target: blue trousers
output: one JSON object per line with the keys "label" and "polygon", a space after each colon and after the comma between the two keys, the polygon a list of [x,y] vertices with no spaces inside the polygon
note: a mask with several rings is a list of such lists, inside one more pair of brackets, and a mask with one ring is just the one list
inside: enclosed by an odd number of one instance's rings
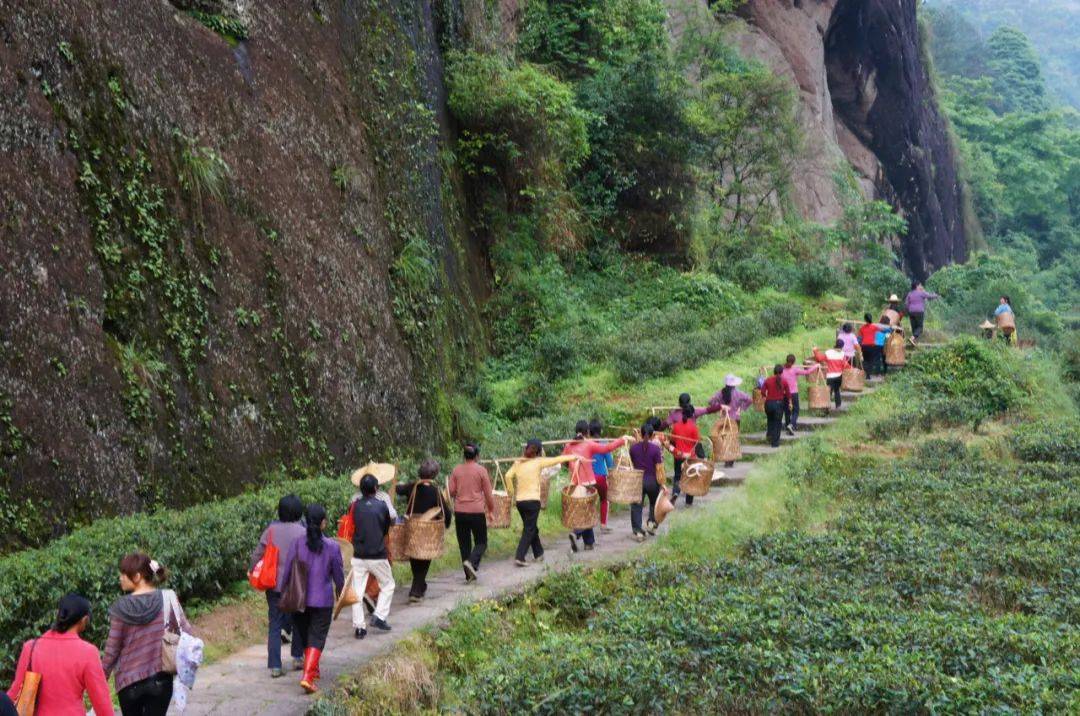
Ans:
{"label": "blue trousers", "polygon": [[[291,632],[293,627],[291,615],[283,613],[277,608],[281,595],[278,591],[267,591],[266,596],[268,612],[268,630],[267,637],[268,669],[282,668],[281,653],[281,631]],[[295,659],[303,659],[303,642],[293,633],[290,646],[291,656]]]}

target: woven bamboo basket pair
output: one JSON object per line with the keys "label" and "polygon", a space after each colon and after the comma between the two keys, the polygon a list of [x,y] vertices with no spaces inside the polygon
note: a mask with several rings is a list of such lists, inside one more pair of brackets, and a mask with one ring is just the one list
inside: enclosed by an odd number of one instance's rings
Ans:
{"label": "woven bamboo basket pair", "polygon": [[899,333],[895,331],[889,335],[885,345],[885,361],[888,366],[901,366],[906,364],[906,355],[903,336]]}
{"label": "woven bamboo basket pair", "polygon": [[557,465],[541,471],[540,478],[540,502],[541,510],[546,510],[549,500],[551,485],[555,477],[562,469],[562,465]]}
{"label": "woven bamboo basket pair", "polygon": [[399,562],[406,559],[406,532],[405,525],[401,523],[395,523],[390,526],[386,538],[386,547],[388,554],[388,559],[392,562]]}
{"label": "woven bamboo basket pair", "polygon": [[690,458],[684,463],[680,480],[680,488],[683,493],[696,497],[706,495],[711,487],[714,470],[714,466],[712,462],[702,459]]}
{"label": "woven bamboo basket pair", "polygon": [[830,391],[828,386],[825,381],[824,373],[820,369],[811,375],[808,380],[808,400],[810,409],[828,409],[830,406]]}
{"label": "woven bamboo basket pair", "polygon": [[1015,329],[1016,325],[1015,320],[1015,315],[1011,312],[1004,312],[995,316],[995,320],[997,328],[1002,329],[1008,328]]}
{"label": "woven bamboo basket pair", "polygon": [[634,469],[630,459],[628,451],[624,448],[620,452],[616,463],[607,476],[608,489],[607,494],[609,502],[622,505],[638,504],[642,502],[643,486],[643,471]]}
{"label": "woven bamboo basket pair", "polygon": [[842,374],[842,381],[841,386],[843,390],[854,392],[862,392],[865,388],[866,372],[859,367],[852,366],[852,367],[844,370]]}
{"label": "woven bamboo basket pair", "polygon": [[501,479],[503,490],[493,489],[493,496],[494,509],[492,513],[487,519],[487,527],[493,529],[506,529],[510,527],[513,499],[506,490],[505,478],[500,464],[496,462],[496,475],[493,487],[498,488]]}
{"label": "woven bamboo basket pair", "polygon": [[754,410],[761,412],[765,412],[765,400],[763,392],[758,386],[752,389],[752,405]]}
{"label": "woven bamboo basket pair", "polygon": [[579,497],[573,494],[577,486],[573,485],[568,485],[562,489],[562,523],[567,529],[576,530],[582,530],[594,528],[599,520],[599,494],[594,486],[585,486],[586,494]]}
{"label": "woven bamboo basket pair", "polygon": [[412,513],[417,489],[423,480],[413,486],[406,511],[407,517],[404,528],[405,536],[405,556],[411,559],[424,560],[435,560],[445,552],[445,508],[441,491],[435,483],[427,482],[438,490],[438,507],[436,513],[428,519]]}
{"label": "woven bamboo basket pair", "polygon": [[725,416],[717,420],[711,432],[712,456],[716,462],[733,462],[741,459],[740,428],[739,423],[729,417]]}

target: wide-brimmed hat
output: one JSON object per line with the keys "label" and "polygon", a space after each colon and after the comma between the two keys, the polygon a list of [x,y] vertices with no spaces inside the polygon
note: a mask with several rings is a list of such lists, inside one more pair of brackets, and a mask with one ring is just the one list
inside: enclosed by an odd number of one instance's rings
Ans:
{"label": "wide-brimmed hat", "polygon": [[984,320],[984,321],[980,326],[980,328],[985,329],[991,329],[995,328],[995,325],[988,320]]}
{"label": "wide-brimmed hat", "polygon": [[888,299],[888,301],[892,302],[896,301],[897,302],[901,299],[895,294],[891,294]]}
{"label": "wide-brimmed hat", "polygon": [[742,384],[742,379],[737,376],[733,374],[728,374],[725,378],[725,387],[736,387]]}
{"label": "wide-brimmed hat", "polygon": [[375,477],[380,486],[393,481],[396,477],[397,469],[395,465],[387,463],[379,463],[371,462],[353,472],[350,479],[355,486],[359,486],[362,477],[369,474]]}

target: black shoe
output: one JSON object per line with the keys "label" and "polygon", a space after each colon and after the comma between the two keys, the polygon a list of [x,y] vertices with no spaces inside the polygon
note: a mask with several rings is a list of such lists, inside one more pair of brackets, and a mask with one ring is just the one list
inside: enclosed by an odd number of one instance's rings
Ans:
{"label": "black shoe", "polygon": [[577,553],[579,550],[579,548],[576,536],[573,533],[569,534],[569,539],[572,553]]}
{"label": "black shoe", "polygon": [[785,427],[788,434],[794,436],[796,433],[796,429],[793,425],[789,425]]}
{"label": "black shoe", "polygon": [[478,576],[475,568],[469,560],[465,560],[462,565],[466,576],[466,582],[469,583],[476,581]]}
{"label": "black shoe", "polygon": [[281,643],[286,645],[291,643],[291,636],[287,631],[282,630],[281,635]]}
{"label": "black shoe", "polygon": [[584,546],[584,550],[587,551],[591,551],[595,548],[593,544],[585,544]]}
{"label": "black shoe", "polygon": [[374,618],[372,622],[372,626],[381,631],[386,632],[391,631],[391,627],[388,623],[383,620],[378,618]]}
{"label": "black shoe", "polygon": [[680,493],[676,492],[671,495],[670,500],[673,506],[675,506],[680,495]]}
{"label": "black shoe", "polygon": [[367,628],[354,628],[354,639],[361,640],[365,638],[367,634]]}
{"label": "black shoe", "polygon": [[724,463],[724,467],[729,468],[734,467],[735,463],[734,461],[728,461]]}

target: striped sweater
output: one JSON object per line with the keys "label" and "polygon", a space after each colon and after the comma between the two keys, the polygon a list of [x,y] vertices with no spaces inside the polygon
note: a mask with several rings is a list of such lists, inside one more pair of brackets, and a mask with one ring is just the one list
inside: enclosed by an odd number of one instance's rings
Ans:
{"label": "striped sweater", "polygon": [[[162,670],[162,643],[165,627],[163,617],[163,599],[160,590],[144,594],[123,596],[110,608],[110,629],[102,661],[106,677],[113,674],[116,691],[153,676]],[[185,631],[191,632],[191,627],[186,618],[181,616],[178,626]]]}

